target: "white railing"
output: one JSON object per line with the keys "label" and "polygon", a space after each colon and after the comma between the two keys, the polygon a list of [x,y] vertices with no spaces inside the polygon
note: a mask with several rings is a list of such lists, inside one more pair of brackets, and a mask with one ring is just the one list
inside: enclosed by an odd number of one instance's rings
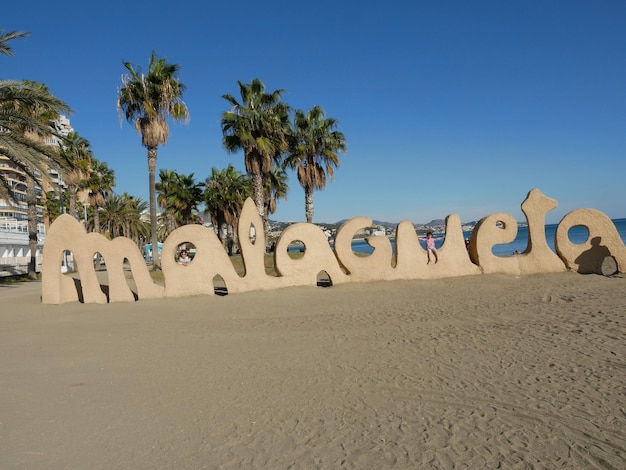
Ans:
{"label": "white railing", "polygon": [[[0,217],[0,232],[19,233],[28,234],[28,221],[17,220],[17,219],[6,217]],[[40,235],[45,235],[46,232],[44,223],[37,223],[37,233]]]}

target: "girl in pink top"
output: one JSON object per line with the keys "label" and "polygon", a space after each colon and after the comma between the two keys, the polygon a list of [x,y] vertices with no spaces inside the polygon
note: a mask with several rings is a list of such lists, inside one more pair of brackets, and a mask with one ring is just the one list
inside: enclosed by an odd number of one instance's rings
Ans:
{"label": "girl in pink top", "polygon": [[430,255],[432,253],[435,259],[435,263],[439,262],[438,261],[438,255],[437,250],[435,244],[436,240],[441,240],[441,237],[434,238],[432,232],[427,232],[426,238],[420,237],[419,240],[426,242],[428,260],[427,264],[429,264],[431,260]]}

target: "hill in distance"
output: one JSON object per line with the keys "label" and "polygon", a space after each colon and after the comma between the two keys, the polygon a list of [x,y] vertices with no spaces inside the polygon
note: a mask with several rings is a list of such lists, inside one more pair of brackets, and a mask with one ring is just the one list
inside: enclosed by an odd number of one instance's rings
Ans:
{"label": "hill in distance", "polygon": [[[434,228],[441,229],[441,227],[445,226],[445,219],[434,219],[427,223],[417,223],[413,222],[414,227],[426,230],[430,228]],[[336,222],[322,222],[314,221],[313,223],[316,225],[325,227],[329,229],[337,229],[350,219],[343,219]],[[399,223],[393,222],[388,222],[377,220],[372,220],[372,226],[383,226],[391,229],[395,229]],[[294,222],[286,222],[270,220],[270,224],[276,229],[283,230]],[[468,225],[475,226],[477,222],[472,220],[471,222],[463,223],[463,225]]]}
{"label": "hill in distance", "polygon": [[[414,225],[422,226],[427,227],[433,227],[445,225],[445,219],[434,219],[427,223],[419,223],[413,222]],[[387,227],[394,228],[399,224],[397,223],[388,222],[373,220],[372,225],[379,225]],[[344,219],[339,221],[334,224],[327,224],[330,225],[340,225],[346,222],[349,219]],[[323,225],[325,224],[320,224]]]}

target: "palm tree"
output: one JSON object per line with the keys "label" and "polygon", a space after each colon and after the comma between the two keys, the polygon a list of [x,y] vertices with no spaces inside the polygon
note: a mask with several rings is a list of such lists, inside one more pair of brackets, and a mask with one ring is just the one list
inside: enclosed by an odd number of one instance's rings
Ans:
{"label": "palm tree", "polygon": [[2,29],[0,29],[0,54],[4,55],[13,56],[11,47],[7,44],[9,40],[26,37],[30,34],[29,33],[13,31],[8,32],[4,35]]}
{"label": "palm tree", "polygon": [[232,109],[222,114],[221,123],[223,135],[223,144],[227,151],[233,153],[243,149],[245,167],[252,180],[253,188],[253,198],[259,214],[264,221],[266,233],[268,227],[266,218],[264,184],[263,180],[271,171],[277,158],[288,149],[289,123],[289,106],[281,100],[281,95],[285,90],[276,90],[270,93],[265,93],[265,85],[257,78],[249,84],[238,83],[240,89],[241,103],[228,93],[222,97],[232,105]]}
{"label": "palm tree", "polygon": [[132,239],[139,245],[140,241],[148,237],[150,230],[149,223],[145,222],[141,219],[141,212],[147,208],[147,202],[137,199],[125,193],[121,195],[112,193],[106,200],[101,207],[101,212],[102,232],[111,239],[119,236],[123,236]]}
{"label": "palm tree", "polygon": [[333,176],[333,167],[339,167],[339,159],[336,152],[346,152],[346,141],[343,133],[334,130],[338,124],[334,118],[325,118],[325,112],[321,106],[314,106],[306,114],[301,110],[296,110],[293,125],[293,138],[287,163],[291,167],[297,170],[297,177],[305,193],[305,213],[307,222],[312,223],[314,210],[313,199],[313,193],[316,189],[321,190],[326,188],[326,175],[332,182]]}
{"label": "palm tree", "polygon": [[140,248],[143,241],[147,240],[150,234],[150,223],[144,220],[143,215],[149,208],[148,202],[139,197],[132,196],[125,192],[122,195],[126,209],[124,236],[132,239]]}
{"label": "palm tree", "polygon": [[92,159],[92,153],[90,149],[90,143],[76,132],[72,132],[59,144],[60,155],[66,167],[64,174],[64,181],[68,184],[69,204],[69,214],[78,219],[76,207],[77,194],[80,189],[85,189],[90,175],[90,170]]}
{"label": "palm tree", "polygon": [[[176,75],[180,67],[176,64],[167,64],[165,58],[158,59],[154,51],[150,59],[148,73],[144,74],[139,66],[135,69],[128,61],[123,63],[129,73],[122,77],[122,86],[119,92],[117,103],[118,113],[123,113],[128,122],[134,124],[136,131],[142,135],[142,145],[147,148],[148,158],[150,215],[152,245],[158,247],[155,178],[158,146],[166,143],[169,136],[168,116],[177,121],[187,122],[189,118],[188,110],[182,99],[183,92],[186,88],[179,80]],[[154,250],[153,266],[156,270],[160,267],[158,250]]]}
{"label": "palm tree", "polygon": [[158,201],[160,206],[164,209],[167,228],[166,235],[179,226],[199,222],[200,219],[197,214],[198,205],[202,200],[204,183],[196,183],[193,173],[187,175],[178,173],[172,170],[160,170],[159,174],[160,180],[155,186],[158,192]]}
{"label": "palm tree", "polygon": [[[70,114],[71,110],[68,105],[51,95],[45,85],[33,82],[6,80],[0,80],[0,154],[8,158],[14,166],[34,179],[41,178],[48,178],[47,169],[51,166],[61,171],[61,164],[56,147],[44,144],[44,136],[52,135],[52,130],[47,119],[62,113]],[[14,201],[14,195],[9,183],[4,179],[4,175],[0,173],[0,197],[8,201]]]}
{"label": "palm tree", "polygon": [[288,177],[284,167],[285,166],[279,165],[274,167],[264,180],[265,204],[265,215],[267,220],[269,221],[269,214],[275,213],[277,209],[277,203],[279,199],[287,199],[288,188]]}
{"label": "palm tree", "polygon": [[123,236],[126,224],[125,223],[127,212],[129,209],[122,196],[114,193],[111,193],[102,204],[100,208],[99,222],[101,226],[101,233],[112,239],[119,236]]}
{"label": "palm tree", "polygon": [[[70,112],[69,107],[51,95],[48,89],[43,83],[24,81],[0,81],[0,152],[12,162],[15,167],[26,174],[26,194],[30,258],[28,278],[36,280],[36,255],[38,239],[37,228],[39,217],[37,207],[41,191],[37,189],[37,181],[43,178],[48,178],[47,169],[50,165],[59,168],[59,159],[55,148],[45,145],[45,139],[53,133],[49,123],[63,111]],[[0,195],[11,201],[14,196],[13,190],[4,178],[0,178]]]}
{"label": "palm tree", "polygon": [[229,236],[228,233],[233,233],[232,228],[236,226],[240,214],[246,199],[252,195],[252,187],[250,178],[238,171],[230,164],[226,169],[220,170],[213,168],[210,176],[206,179],[204,195],[205,208],[205,213],[209,214],[212,222],[217,229],[218,238],[226,248]]}
{"label": "palm tree", "polygon": [[108,167],[107,163],[93,159],[92,162],[90,175],[86,187],[88,191],[88,198],[89,204],[93,209],[93,231],[98,233],[100,232],[99,213],[99,208],[103,205],[110,194],[115,184],[115,180],[114,171]]}
{"label": "palm tree", "polygon": [[178,226],[197,223],[201,222],[201,218],[197,215],[198,205],[202,202],[204,183],[197,183],[194,178],[194,172],[188,175],[182,174],[178,174],[178,178],[171,198],[174,203],[175,209],[175,219]]}
{"label": "palm tree", "polygon": [[47,218],[49,223],[52,223],[60,214],[62,204],[67,207],[67,192],[64,191],[60,196],[56,190],[52,190],[45,193],[44,208],[44,217]]}
{"label": "palm tree", "polygon": [[[69,114],[71,110],[67,105],[50,94],[47,88],[35,82],[8,80],[0,80],[0,153],[5,156],[20,170],[27,174],[31,173],[31,168],[45,176],[46,172],[45,162],[54,156],[53,150],[42,143],[41,139],[31,139],[32,135],[41,136],[50,134],[51,130],[48,122],[44,122],[33,110],[38,110],[39,115],[44,112],[54,114],[65,113]],[[8,41],[19,38],[27,37],[29,33],[13,31],[5,33],[0,28],[0,54],[10,56],[14,55]],[[13,201],[13,194],[12,189],[0,173],[0,196],[8,201]],[[29,136],[24,135],[28,130]]]}
{"label": "palm tree", "polygon": [[155,189],[157,192],[157,201],[159,205],[163,210],[162,217],[164,221],[163,225],[166,229],[158,236],[165,238],[176,228],[176,223],[174,215],[174,206],[168,206],[168,199],[173,191],[173,187],[175,184],[177,173],[173,170],[159,170],[159,181],[155,183]]}

